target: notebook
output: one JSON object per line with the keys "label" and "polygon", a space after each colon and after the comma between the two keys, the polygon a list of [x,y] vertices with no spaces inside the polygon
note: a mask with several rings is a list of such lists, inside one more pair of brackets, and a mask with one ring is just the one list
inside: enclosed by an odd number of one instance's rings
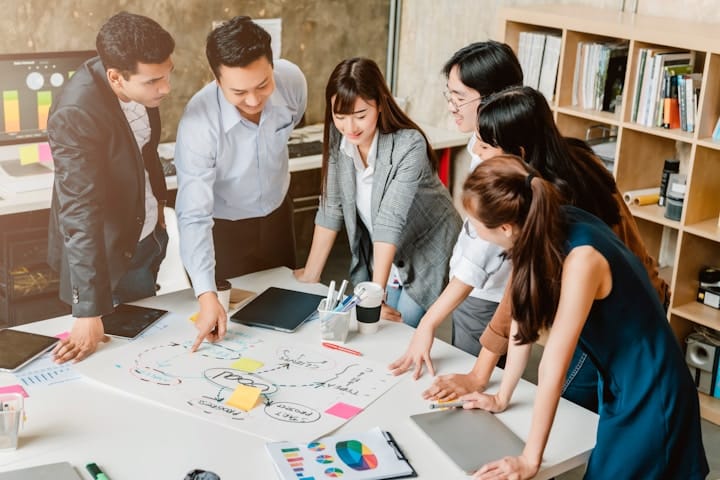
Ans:
{"label": "notebook", "polygon": [[493,414],[484,410],[454,408],[414,415],[410,417],[431,440],[462,470],[467,473],[471,473],[475,471],[486,463],[501,459],[506,456],[517,456],[522,453],[525,443]]}
{"label": "notebook", "polygon": [[161,317],[168,312],[165,310],[126,304],[117,305],[113,313],[103,316],[102,319],[105,334],[112,336],[133,339],[138,336],[153,324]]}
{"label": "notebook", "polygon": [[231,321],[248,325],[262,327],[285,332],[292,332],[305,322],[317,315],[317,308],[320,302],[325,296],[274,287],[269,287],[231,316]]}
{"label": "notebook", "polygon": [[272,460],[279,478],[285,480],[339,478],[346,480],[361,480],[388,479],[413,477],[417,475],[390,433],[376,427],[368,431],[356,434],[347,433],[324,437],[306,444],[300,444],[288,442],[274,442],[266,444],[266,449]]}
{"label": "notebook", "polygon": [[0,370],[9,371],[14,371],[19,369],[42,354],[47,351],[58,342],[58,338],[23,331],[8,329],[4,329],[0,331]]}
{"label": "notebook", "polygon": [[0,473],[0,480],[84,480],[69,462],[56,463],[26,468]]}

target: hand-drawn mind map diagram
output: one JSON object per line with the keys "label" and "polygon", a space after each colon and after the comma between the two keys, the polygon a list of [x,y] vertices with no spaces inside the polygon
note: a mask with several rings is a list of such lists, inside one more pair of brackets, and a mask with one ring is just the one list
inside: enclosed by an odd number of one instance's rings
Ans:
{"label": "hand-drawn mind map diagram", "polygon": [[[155,336],[139,339],[118,350],[114,361],[87,369],[84,373],[100,381],[184,411],[267,439],[305,441],[319,437],[335,429],[361,411],[395,384],[399,379],[389,374],[383,365],[341,352],[293,342],[291,336],[281,345],[275,338],[267,340],[265,331],[244,326],[229,327],[224,341],[214,344],[205,342],[197,352],[190,354],[191,338],[180,341],[162,341]],[[261,390],[261,400],[256,407],[247,412],[224,403],[240,384]]]}

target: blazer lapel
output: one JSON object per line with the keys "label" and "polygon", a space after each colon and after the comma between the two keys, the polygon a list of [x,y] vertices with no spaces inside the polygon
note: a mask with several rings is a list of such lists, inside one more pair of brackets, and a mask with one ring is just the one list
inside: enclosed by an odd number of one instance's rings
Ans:
{"label": "blazer lapel", "polygon": [[339,158],[337,163],[338,173],[338,177],[342,186],[341,190],[343,209],[346,222],[346,229],[349,238],[354,238],[357,226],[356,188],[356,176],[355,169],[352,158],[348,157],[344,152],[338,151]]}
{"label": "blazer lapel", "polygon": [[393,134],[387,134],[379,133],[377,151],[373,176],[374,177],[371,198],[371,216],[373,223],[380,206],[380,202],[384,195],[389,181],[389,176],[392,166]]}

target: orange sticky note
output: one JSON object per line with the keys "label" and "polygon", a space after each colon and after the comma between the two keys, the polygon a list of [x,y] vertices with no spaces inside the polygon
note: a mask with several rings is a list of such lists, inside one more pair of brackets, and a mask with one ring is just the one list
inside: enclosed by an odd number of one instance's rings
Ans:
{"label": "orange sticky note", "polygon": [[248,411],[255,407],[262,391],[258,388],[243,385],[239,385],[225,403],[230,406],[236,408],[246,411]]}
{"label": "orange sticky note", "polygon": [[254,372],[264,365],[263,362],[244,357],[242,357],[231,364],[231,368],[248,372]]}
{"label": "orange sticky note", "polygon": [[189,318],[191,322],[195,322],[197,320],[199,313],[200,312],[197,312],[195,313],[189,317]]}

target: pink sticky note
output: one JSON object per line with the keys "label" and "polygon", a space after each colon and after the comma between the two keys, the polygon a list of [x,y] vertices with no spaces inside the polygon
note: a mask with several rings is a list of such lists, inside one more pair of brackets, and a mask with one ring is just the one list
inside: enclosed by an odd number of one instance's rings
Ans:
{"label": "pink sticky note", "polygon": [[65,340],[66,339],[70,336],[70,332],[68,331],[66,331],[55,335],[55,337],[61,340]]}
{"label": "pink sticky note", "polygon": [[8,386],[0,387],[0,394],[9,393],[18,393],[22,395],[26,398],[29,396],[28,394],[21,385],[12,385]]}
{"label": "pink sticky note", "polygon": [[347,404],[342,402],[339,402],[334,405],[325,411],[325,413],[339,417],[345,419],[349,419],[360,413],[363,409],[358,407]]}
{"label": "pink sticky note", "polygon": [[47,142],[38,144],[39,158],[39,162],[44,163],[52,163],[52,157],[51,150]]}

